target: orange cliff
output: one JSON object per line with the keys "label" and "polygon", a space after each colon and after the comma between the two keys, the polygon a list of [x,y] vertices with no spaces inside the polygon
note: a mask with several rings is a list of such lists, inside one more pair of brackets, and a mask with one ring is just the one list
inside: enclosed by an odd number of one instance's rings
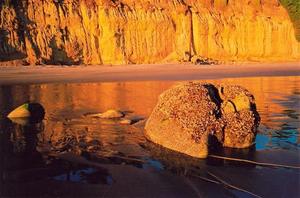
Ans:
{"label": "orange cliff", "polygon": [[117,64],[160,63],[189,61],[199,57],[206,57],[223,61],[277,61],[300,60],[300,44],[295,37],[293,24],[290,20],[287,12],[277,0],[149,0],[15,0],[5,0],[0,2],[0,61],[22,60],[25,64]]}

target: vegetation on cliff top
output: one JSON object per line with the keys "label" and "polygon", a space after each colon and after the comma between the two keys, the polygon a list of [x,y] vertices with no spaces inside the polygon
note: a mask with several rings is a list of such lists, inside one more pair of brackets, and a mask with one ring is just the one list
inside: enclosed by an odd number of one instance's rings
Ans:
{"label": "vegetation on cliff top", "polygon": [[281,4],[286,8],[293,23],[295,28],[295,32],[297,40],[300,41],[300,1],[298,0],[280,0]]}

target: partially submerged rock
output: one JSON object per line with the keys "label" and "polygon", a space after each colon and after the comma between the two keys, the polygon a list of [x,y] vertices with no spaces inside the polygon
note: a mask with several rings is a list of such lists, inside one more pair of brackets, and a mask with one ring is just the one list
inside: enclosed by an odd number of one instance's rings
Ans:
{"label": "partially submerged rock", "polygon": [[135,115],[136,116],[124,117],[126,118],[121,118],[120,123],[120,124],[129,125],[136,124],[141,121],[144,120],[144,117],[139,116]]}
{"label": "partially submerged rock", "polygon": [[181,84],[168,90],[161,94],[157,105],[154,109],[145,126],[146,134],[147,138],[155,143],[162,145],[167,148],[187,154],[194,157],[205,158],[208,153],[208,135],[211,129],[215,128],[217,121],[218,105],[214,102],[213,102],[209,96],[209,89],[198,83]]}
{"label": "partially submerged rock", "polygon": [[84,114],[84,116],[94,118],[102,118],[101,123],[110,124],[117,124],[126,125],[130,125],[137,124],[135,123],[142,121],[140,120],[144,120],[144,118],[140,116],[134,115],[129,116],[128,114],[133,113],[130,111],[123,111],[115,110],[111,109],[103,113],[90,113]]}
{"label": "partially submerged rock", "polygon": [[114,118],[121,118],[125,116],[126,115],[122,112],[118,110],[114,110],[112,109],[110,110],[109,110],[101,114],[100,117],[103,118],[109,119]]}
{"label": "partially submerged rock", "polygon": [[146,124],[145,129],[146,137],[153,142],[161,145],[165,147],[194,157],[205,158],[208,153],[209,140],[212,136],[220,144],[227,147],[240,148],[250,147],[254,142],[259,121],[259,117],[255,107],[254,98],[247,90],[239,86],[203,84],[194,82],[189,83],[181,84],[170,89],[161,94],[157,105],[154,109]]}
{"label": "partially submerged rock", "polygon": [[43,119],[45,114],[45,111],[42,105],[38,103],[26,103],[18,107],[12,111],[6,116],[9,118],[30,118]]}
{"label": "partially submerged rock", "polygon": [[125,125],[131,125],[133,122],[133,120],[125,118],[121,119],[119,123]]}

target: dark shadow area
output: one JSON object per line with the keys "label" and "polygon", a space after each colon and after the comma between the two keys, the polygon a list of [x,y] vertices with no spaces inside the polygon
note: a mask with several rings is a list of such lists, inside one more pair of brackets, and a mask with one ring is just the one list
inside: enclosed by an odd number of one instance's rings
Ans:
{"label": "dark shadow area", "polygon": [[36,42],[35,42],[30,33],[31,30],[35,28],[36,28],[36,23],[30,20],[28,16],[28,1],[24,1],[12,0],[11,3],[17,15],[18,28],[19,26],[18,32],[17,32],[20,39],[24,44],[24,46],[26,45],[25,38],[27,38],[30,43],[30,44],[34,51],[36,58],[39,59],[41,55],[41,53],[39,47],[34,43],[38,43]]}
{"label": "dark shadow area", "polygon": [[0,47],[1,51],[0,56],[0,62],[3,61],[19,60],[23,59],[27,57],[27,55],[22,52],[19,51],[14,47],[9,44],[8,39],[7,37],[9,33],[8,30],[0,29]]}
{"label": "dark shadow area", "polygon": [[50,60],[43,60],[46,64],[63,65],[78,65],[82,63],[82,61],[80,60],[76,61],[70,57],[68,55],[64,49],[58,47],[54,36],[50,41],[50,47],[52,50],[52,54],[50,58]]}
{"label": "dark shadow area", "polygon": [[[0,196],[10,197],[13,196],[44,196],[48,194],[54,196],[56,191],[55,188],[49,193],[48,185],[40,185],[40,183],[47,182],[48,184],[52,182],[57,183],[65,182],[66,183],[76,183],[99,184],[110,185],[114,182],[112,177],[109,173],[107,169],[97,166],[95,167],[79,163],[70,162],[65,160],[50,156],[40,151],[40,139],[38,138],[39,134],[44,132],[44,124],[41,118],[31,118],[27,119],[21,118],[17,120],[1,119],[0,122],[0,184]],[[26,186],[31,183],[35,183],[35,186],[39,186],[36,190],[28,191]]]}
{"label": "dark shadow area", "polygon": [[[16,30],[18,36],[19,42],[23,44],[24,48],[24,53],[18,51],[8,44],[7,39],[7,35],[9,30],[0,30],[0,46],[2,49],[6,49],[10,51],[10,53],[0,53],[0,61],[9,61],[22,60],[21,65],[29,65],[29,63],[24,60],[27,56],[26,52],[26,48],[32,48],[34,55],[35,64],[42,64],[65,65],[78,65],[82,63],[81,57],[80,59],[75,61],[74,59],[68,56],[64,49],[58,46],[56,42],[54,37],[51,39],[49,47],[52,49],[52,54],[50,60],[43,58],[35,37],[36,34],[34,33],[37,28],[37,24],[29,19],[28,14],[28,7],[30,2],[26,1],[10,0],[5,0],[7,1],[1,2],[0,6],[6,6],[11,8],[15,10],[16,16],[16,20],[18,29]],[[53,3],[62,10],[64,15],[66,16],[66,11],[63,5],[65,0],[60,0]],[[77,49],[75,44],[73,49],[79,51],[75,53],[83,54],[81,53],[83,52]],[[63,35],[67,35],[67,30],[61,30]]]}
{"label": "dark shadow area", "polygon": [[160,163],[161,163],[164,170],[168,170],[172,172],[173,173],[180,175],[184,175],[190,170],[196,167],[203,170],[204,167],[206,167],[205,159],[200,159],[194,158],[184,154],[168,149],[157,144],[151,142],[147,142],[144,146],[145,146],[145,149],[149,151],[153,160],[155,160]]}
{"label": "dark shadow area", "polygon": [[[233,148],[223,147],[219,147],[216,149],[210,149],[209,153],[212,155],[222,156],[230,158],[245,159],[250,160],[254,160],[255,158],[255,151],[256,153],[255,145],[251,146],[253,147],[242,149]],[[245,167],[249,168],[253,167],[254,169],[256,166],[256,165],[243,162],[235,161],[230,161],[222,159],[217,159],[212,157],[208,157],[206,161],[208,165],[219,166],[226,165],[224,164],[231,165],[241,167]]]}
{"label": "dark shadow area", "polygon": [[[34,51],[36,58],[39,59],[41,55],[41,53],[38,47],[35,43],[36,43],[32,37],[30,33],[30,31],[36,27],[36,23],[33,23],[35,22],[29,20],[27,11],[28,9],[28,1],[9,0],[11,1],[5,1],[5,6],[10,7],[15,10],[16,16],[16,20],[18,29],[16,30],[18,36],[19,42],[24,44],[24,48],[23,51],[25,52],[26,47],[26,43],[25,38],[27,38],[30,43],[30,44]],[[15,51],[17,52],[11,53],[8,55],[4,54],[0,54],[0,61],[12,61],[26,58],[27,56],[28,55],[21,52]],[[0,39],[4,45],[8,45],[9,46],[5,47],[11,47],[7,44],[7,40],[5,40],[7,35],[6,34],[8,30],[0,30]],[[27,65],[26,61],[24,61],[23,65]]]}
{"label": "dark shadow area", "polygon": [[38,144],[38,140],[37,135],[43,131],[44,129],[43,123],[32,120],[31,122],[24,122],[23,125],[17,124],[8,119],[1,119],[1,127],[1,153],[2,161],[1,165],[2,179],[2,183],[4,183],[8,180],[13,179],[18,180],[18,175],[14,175],[13,173],[17,173],[20,171],[24,171],[36,168],[40,168],[44,165],[42,156],[36,149]]}
{"label": "dark shadow area", "polygon": [[[205,84],[204,87],[208,90],[209,96],[213,102],[217,105],[218,109],[222,109],[221,108],[221,103],[223,102],[221,98],[220,97],[218,90],[213,84]],[[215,113],[217,119],[221,118],[222,114],[221,116],[221,111],[219,110],[220,111],[216,112]]]}
{"label": "dark shadow area", "polygon": [[33,120],[37,123],[42,121],[44,118],[45,114],[45,110],[43,106],[41,104],[37,103],[29,103],[28,108],[28,109],[31,114],[31,120]]}

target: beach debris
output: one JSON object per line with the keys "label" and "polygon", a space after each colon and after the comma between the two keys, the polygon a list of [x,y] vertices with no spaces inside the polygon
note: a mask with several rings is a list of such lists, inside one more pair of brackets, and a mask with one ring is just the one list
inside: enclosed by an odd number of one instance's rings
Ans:
{"label": "beach debris", "polygon": [[212,137],[217,140],[217,145],[221,145],[225,147],[238,148],[246,148],[252,146],[254,143],[260,119],[256,108],[254,98],[249,91],[239,86],[233,85],[215,85],[206,83],[192,82],[177,85],[166,91],[160,95],[158,103],[151,114],[145,126],[145,134],[148,139],[153,142],[175,151],[199,158],[206,158],[208,154],[208,147],[215,146],[208,141]]}
{"label": "beach debris", "polygon": [[125,113],[121,111],[112,109],[108,110],[103,113],[88,114],[85,116],[99,118],[108,119],[121,118],[125,116]]}
{"label": "beach debris", "polygon": [[12,111],[6,116],[9,118],[38,118],[44,118],[45,112],[45,111],[42,105],[38,103],[26,103],[18,107]]}
{"label": "beach debris", "polygon": [[216,60],[212,60],[214,59],[198,56],[194,56],[191,58],[191,62],[196,65],[215,65],[220,63]]}

